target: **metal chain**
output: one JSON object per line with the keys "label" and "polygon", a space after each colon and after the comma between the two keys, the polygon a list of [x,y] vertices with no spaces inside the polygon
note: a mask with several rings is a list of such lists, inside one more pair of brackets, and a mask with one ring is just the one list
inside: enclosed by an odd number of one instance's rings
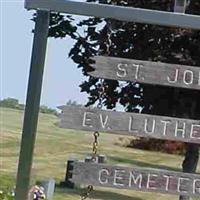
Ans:
{"label": "metal chain", "polygon": [[100,79],[100,85],[98,93],[99,94],[98,98],[99,96],[99,103],[97,104],[97,108],[100,109],[103,107],[103,100],[105,92],[104,88],[104,84],[103,79]]}
{"label": "metal chain", "polygon": [[[98,139],[99,135],[100,135],[98,131],[95,131],[93,135],[94,137],[94,139],[92,151],[92,156],[91,161],[94,162],[96,161],[98,148]],[[99,103],[97,104],[97,108],[100,109],[101,109],[103,105],[103,101],[104,91],[103,79],[100,79],[100,86],[98,94],[99,92]],[[87,191],[82,195],[81,196],[81,200],[84,200],[88,198],[90,194],[94,189],[92,185],[90,185],[87,187]]]}
{"label": "metal chain", "polygon": [[[93,135],[94,135],[94,140],[93,144],[92,153],[93,153],[91,161],[94,162],[96,161],[97,154],[98,148],[98,139],[99,135],[100,135],[98,131],[95,131]],[[83,194],[81,196],[81,200],[84,200],[88,198],[90,194],[94,189],[92,185],[90,185],[87,187],[87,191]]]}
{"label": "metal chain", "polygon": [[93,151],[92,160],[93,161],[97,160],[96,159],[98,148],[98,139],[99,135],[100,135],[98,131],[94,132],[93,136],[94,134],[94,139],[92,153]]}
{"label": "metal chain", "polygon": [[91,185],[90,184],[87,188],[87,191],[82,195],[81,196],[81,200],[84,200],[88,198],[90,194],[93,190],[93,186]]}
{"label": "metal chain", "polygon": [[[97,154],[98,148],[98,139],[99,135],[100,135],[98,131],[95,131],[93,135],[94,135],[94,139],[92,151],[92,157],[91,161],[94,162],[96,161]],[[98,93],[99,94],[98,98],[99,96],[99,101],[97,105],[97,108],[100,109],[103,107],[103,100],[105,92],[104,89],[104,84],[103,79],[100,79],[100,85]],[[81,200],[84,200],[88,198],[90,194],[94,189],[92,185],[90,185],[87,187],[87,191],[83,194],[81,196]],[[107,49],[108,55],[110,51],[109,50],[111,43],[112,43],[110,38],[111,36],[111,34],[108,34],[108,42]]]}
{"label": "metal chain", "polygon": [[[94,139],[92,151],[92,156],[91,161],[94,162],[96,161],[97,154],[98,148],[98,139],[99,135],[100,135],[98,131],[95,131],[93,135],[94,135]],[[97,106],[98,109],[101,109],[103,105],[104,90],[103,79],[100,79],[99,97],[99,102]],[[94,189],[92,185],[90,185],[87,187],[87,191],[83,194],[81,196],[81,200],[84,200],[88,198],[90,194]]]}

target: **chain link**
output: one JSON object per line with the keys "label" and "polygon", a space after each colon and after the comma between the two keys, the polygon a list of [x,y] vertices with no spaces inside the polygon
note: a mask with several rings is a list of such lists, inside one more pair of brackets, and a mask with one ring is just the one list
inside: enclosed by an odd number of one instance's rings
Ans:
{"label": "chain link", "polygon": [[[95,131],[93,135],[94,135],[94,140],[93,144],[92,153],[93,153],[91,161],[94,162],[96,161],[97,154],[98,148],[98,139],[99,135],[100,135],[98,131]],[[88,198],[90,194],[94,189],[92,185],[90,185],[87,187],[87,191],[83,194],[81,196],[81,200],[84,200]]]}
{"label": "chain link", "polygon": [[[99,135],[100,135],[98,131],[95,131],[93,135],[94,135],[94,140],[93,144],[92,153],[93,154],[91,160],[93,162],[95,162],[97,157],[98,145],[98,139]],[[98,109],[101,109],[103,105],[104,90],[103,79],[100,79],[99,97],[99,102],[97,106]],[[81,196],[81,200],[84,200],[88,198],[90,194],[94,189],[92,185],[90,185],[87,187],[87,191],[83,194]]]}
{"label": "chain link", "polygon": [[[103,105],[103,100],[105,93],[104,84],[104,80],[102,79],[100,79],[100,85],[98,93],[99,101],[97,105],[98,110],[99,109],[102,109]],[[94,139],[92,151],[92,162],[95,162],[96,160],[98,148],[98,138],[100,135],[98,131],[95,131],[93,135],[94,135]],[[87,191],[83,194],[81,196],[81,200],[84,200],[88,198],[90,194],[94,189],[92,185],[90,185],[87,187]],[[112,35],[112,31],[109,26],[108,38],[107,51],[108,56],[110,53],[110,48],[112,44],[111,35]]]}
{"label": "chain link", "polygon": [[97,108],[100,109],[102,109],[103,105],[103,100],[105,92],[104,87],[104,83],[103,79],[100,79],[100,85],[98,93],[99,94],[98,98],[99,96],[99,103],[97,104]]}
{"label": "chain link", "polygon": [[98,131],[94,132],[93,136],[94,134],[94,139],[92,153],[93,151],[92,160],[93,161],[97,160],[96,159],[98,148],[98,139],[99,135],[100,135]]}
{"label": "chain link", "polygon": [[82,195],[81,196],[81,200],[83,200],[87,199],[93,190],[93,186],[91,185],[90,184],[87,188],[87,191]]}

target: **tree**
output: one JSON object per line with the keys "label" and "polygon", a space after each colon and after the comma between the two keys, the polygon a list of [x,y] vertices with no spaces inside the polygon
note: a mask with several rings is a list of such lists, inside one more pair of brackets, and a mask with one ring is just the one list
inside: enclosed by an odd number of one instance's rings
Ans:
{"label": "tree", "polygon": [[[76,41],[69,54],[73,61],[81,68],[84,75],[87,76],[87,72],[92,70],[90,57],[97,55],[106,55],[115,57],[119,57],[153,61],[159,61],[168,63],[197,66],[200,66],[200,31],[170,27],[164,27],[160,26],[126,22],[108,19],[90,18],[77,23],[73,18],[59,14],[52,14],[49,37],[64,37],[68,35]],[[117,81],[109,80],[103,80],[104,93],[102,102],[108,109],[112,109],[116,107],[117,103],[121,104],[127,112],[139,112],[138,107],[142,108],[142,113],[147,113],[161,115],[198,119],[200,118],[200,95],[199,91],[194,91],[183,89],[135,83],[131,82],[121,83]],[[88,0],[102,3],[115,4],[123,6],[127,6],[168,11],[173,11],[174,1],[170,0]],[[99,91],[101,87],[100,81],[96,78],[88,77],[88,79],[80,85],[82,92],[88,93],[88,101],[87,106],[92,105],[100,100]],[[197,166],[199,154],[199,145],[188,144],[185,159],[183,163],[183,172],[195,172]],[[200,2],[197,0],[191,0],[186,12],[199,15],[200,13]],[[83,28],[85,31],[78,31]],[[185,196],[180,199],[187,199]]]}
{"label": "tree", "polygon": [[40,112],[43,113],[49,114],[53,114],[57,115],[57,111],[54,109],[47,107],[49,106],[41,105],[40,108]]}
{"label": "tree", "polygon": [[0,101],[0,107],[4,107],[18,109],[23,109],[23,105],[21,104],[19,104],[19,100],[14,98],[7,98]]}
{"label": "tree", "polygon": [[69,106],[75,106],[82,107],[84,105],[79,104],[77,101],[73,100],[71,100],[71,99],[67,101],[66,105]]}

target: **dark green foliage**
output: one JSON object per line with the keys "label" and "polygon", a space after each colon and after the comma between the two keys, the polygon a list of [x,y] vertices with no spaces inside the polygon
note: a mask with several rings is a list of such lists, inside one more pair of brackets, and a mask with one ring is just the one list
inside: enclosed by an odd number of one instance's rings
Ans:
{"label": "dark green foliage", "polygon": [[[200,66],[200,32],[193,30],[186,30],[169,27],[165,27],[118,21],[109,19],[90,18],[77,22],[69,17],[64,17],[64,15],[53,15],[52,20],[54,25],[50,27],[50,37],[63,37],[65,34],[70,36],[77,41],[70,51],[69,55],[86,76],[88,71],[92,70],[90,63],[93,63],[89,58],[95,55],[104,55],[145,60],[158,61],[188,65]],[[170,88],[159,86],[140,84],[128,82],[126,83],[121,83],[111,80],[104,80],[105,93],[103,99],[103,104],[110,109],[115,108],[117,103],[123,105],[126,111],[130,111],[139,112],[138,106],[142,108],[142,112],[163,115],[182,117],[186,116],[192,118],[200,118],[200,93],[197,91],[192,91],[184,89]],[[111,0],[107,2],[113,4],[160,10],[173,11],[174,1],[170,0],[129,0],[123,1],[115,0]],[[100,84],[98,79],[89,76],[88,79],[80,85],[82,92],[86,92],[90,98],[87,105],[91,105],[99,100],[99,92]],[[187,13],[200,14],[200,2],[196,0],[192,0],[187,10]],[[66,26],[62,26],[61,22],[68,25],[69,29],[65,30]],[[107,3],[105,0],[100,3]]]}
{"label": "dark green foliage", "polygon": [[51,14],[50,27],[49,32],[49,36],[52,36],[56,38],[58,37],[61,38],[66,37],[64,36],[69,35],[73,38],[77,38],[75,37],[75,33],[77,29],[77,28],[70,23],[74,20],[69,16],[67,16],[55,13],[53,13]]}
{"label": "dark green foliage", "polygon": [[14,200],[14,196],[9,192],[11,191],[1,191],[0,194],[0,200]]}
{"label": "dark green foliage", "polygon": [[19,104],[19,101],[17,99],[13,98],[7,98],[0,101],[0,107],[4,107],[16,109],[23,110],[24,109],[24,105],[23,104]]}
{"label": "dark green foliage", "polygon": [[129,144],[126,146],[128,147],[140,149],[154,151],[162,152],[170,154],[178,154],[182,155],[185,153],[185,149],[186,145],[184,143],[180,142],[168,141],[156,139],[141,138],[139,139],[131,140]]}
{"label": "dark green foliage", "polygon": [[[0,107],[12,108],[15,109],[19,110],[23,110],[25,109],[25,105],[23,104],[19,104],[19,100],[18,100],[14,98],[7,98],[0,101]],[[56,116],[57,112],[55,109],[53,109],[48,107],[44,105],[40,106],[40,112],[42,113],[51,114],[55,114]]]}
{"label": "dark green foliage", "polygon": [[56,115],[57,113],[58,112],[54,109],[48,107],[48,106],[43,105],[41,106],[40,107],[40,112],[42,113],[51,114],[55,114]]}
{"label": "dark green foliage", "polygon": [[0,190],[5,191],[7,191],[14,188],[15,182],[15,178],[11,176],[7,176],[2,174],[0,176]]}
{"label": "dark green foliage", "polygon": [[12,192],[14,188],[15,182],[15,181],[14,177],[9,177],[1,174],[0,177],[0,200],[14,200],[13,192]]}
{"label": "dark green foliage", "polygon": [[83,105],[78,103],[77,101],[72,100],[68,100],[66,104],[66,105],[71,106],[75,106],[82,107]]}

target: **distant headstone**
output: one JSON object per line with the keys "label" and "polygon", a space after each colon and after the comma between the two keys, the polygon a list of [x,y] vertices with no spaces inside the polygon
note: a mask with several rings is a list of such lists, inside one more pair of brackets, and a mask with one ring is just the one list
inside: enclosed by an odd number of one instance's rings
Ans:
{"label": "distant headstone", "polygon": [[41,182],[41,186],[44,188],[44,192],[46,196],[46,199],[50,200],[54,199],[53,198],[55,187],[55,180],[53,179],[48,179],[50,180],[46,180]]}
{"label": "distant headstone", "polygon": [[64,182],[61,182],[61,186],[69,188],[74,188],[74,183],[70,180],[72,177],[72,173],[74,160],[68,160],[67,163],[66,173]]}
{"label": "distant headstone", "polygon": [[101,154],[98,156],[98,163],[106,163],[107,157],[105,155]]}
{"label": "distant headstone", "polygon": [[91,156],[87,156],[84,161],[87,163],[89,162],[98,163],[105,163],[107,158],[106,157],[105,155],[101,154],[99,155],[95,158],[94,158]]}
{"label": "distant headstone", "polygon": [[87,156],[85,159],[86,164],[88,162],[92,162],[92,157],[91,156]]}

